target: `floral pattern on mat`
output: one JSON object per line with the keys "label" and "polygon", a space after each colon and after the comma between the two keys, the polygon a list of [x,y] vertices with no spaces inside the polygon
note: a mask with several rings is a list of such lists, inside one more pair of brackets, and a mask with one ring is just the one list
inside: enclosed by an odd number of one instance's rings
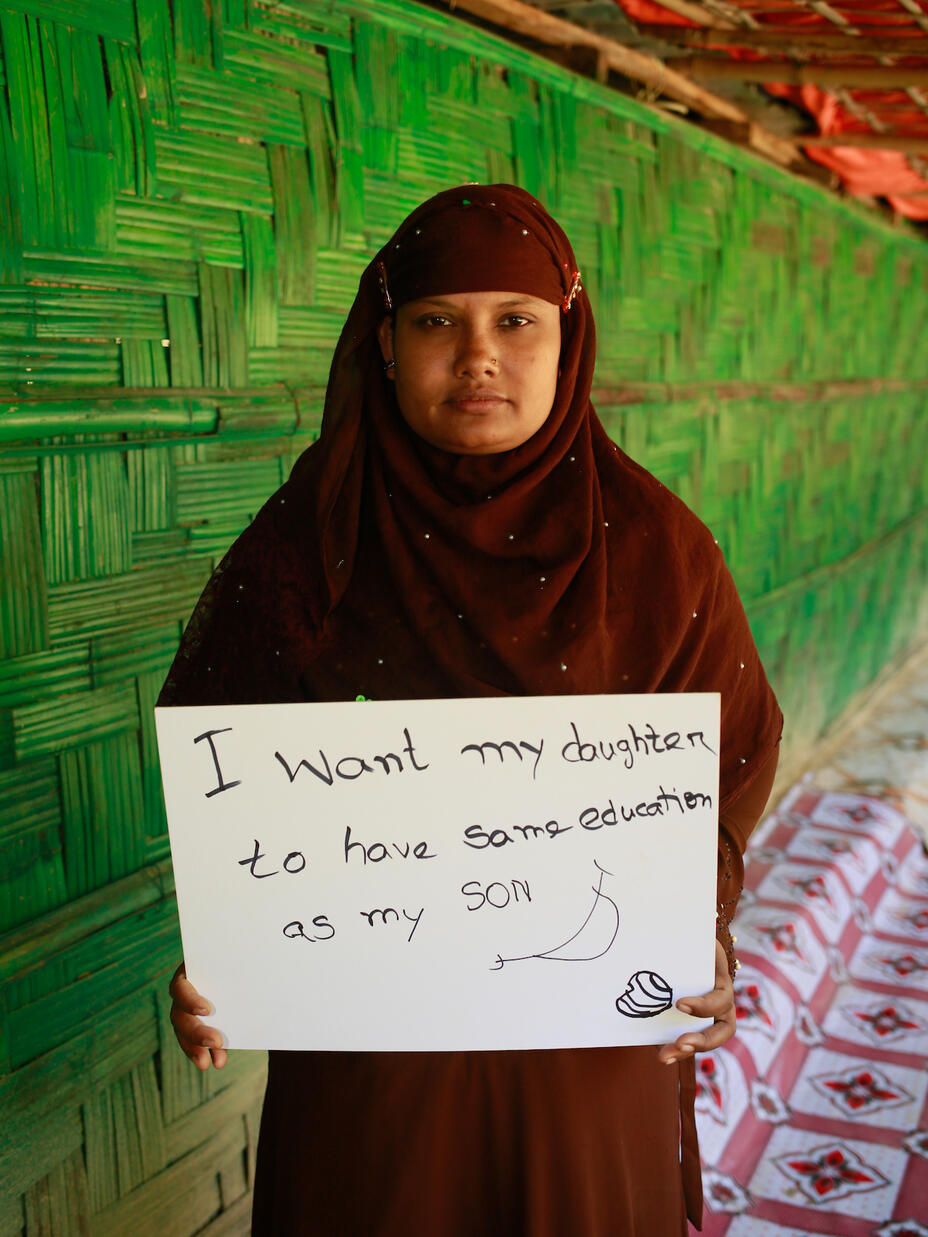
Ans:
{"label": "floral pattern on mat", "polygon": [[697,1112],[703,1161],[706,1205],[703,1232],[710,1237],[928,1237],[928,988],[928,865],[920,835],[893,804],[905,801],[891,792],[880,798],[842,790],[833,779],[829,790],[800,783],[760,828],[747,856],[744,900],[735,927],[742,966],[735,985],[738,1035],[728,1046],[699,1060]]}

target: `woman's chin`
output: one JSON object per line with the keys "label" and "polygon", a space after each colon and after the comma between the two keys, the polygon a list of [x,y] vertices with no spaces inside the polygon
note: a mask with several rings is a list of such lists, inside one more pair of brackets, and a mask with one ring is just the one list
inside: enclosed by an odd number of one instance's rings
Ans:
{"label": "woman's chin", "polygon": [[500,453],[514,449],[532,435],[527,432],[520,433],[511,426],[491,425],[488,418],[483,424],[472,424],[468,426],[444,427],[442,431],[421,435],[431,445],[452,454],[465,455],[488,455]]}
{"label": "woman's chin", "polygon": [[436,442],[432,444],[451,454],[475,456],[498,454],[512,449],[518,443],[512,443],[506,440],[494,440],[476,442],[453,440],[445,442]]}

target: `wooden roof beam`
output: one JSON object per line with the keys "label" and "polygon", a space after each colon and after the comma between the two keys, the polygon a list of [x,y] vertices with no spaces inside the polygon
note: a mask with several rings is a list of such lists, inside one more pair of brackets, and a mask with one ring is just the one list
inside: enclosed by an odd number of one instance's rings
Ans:
{"label": "wooden roof beam", "polygon": [[815,63],[799,64],[776,61],[743,61],[694,56],[673,61],[675,67],[687,75],[699,80],[733,81],[798,85],[815,84],[826,88],[865,89],[891,89],[902,90],[909,86],[928,87],[928,66],[870,66],[826,65]]}
{"label": "wooden roof beam", "polygon": [[703,117],[747,124],[751,148],[782,165],[791,166],[799,156],[794,142],[770,133],[755,123],[736,105],[707,90],[654,57],[632,49],[606,37],[535,8],[519,0],[448,0],[448,9],[467,12],[487,23],[518,35],[538,46],[566,51],[585,48],[596,54],[597,75],[601,81],[606,79],[610,70],[650,87],[669,98],[683,103],[694,112]]}
{"label": "wooden roof beam", "polygon": [[913,155],[928,155],[928,136],[913,136],[908,134],[888,133],[866,133],[847,132],[839,134],[819,135],[802,135],[797,137],[797,143],[805,147],[844,147],[866,149],[894,150]]}
{"label": "wooden roof beam", "polygon": [[920,35],[907,38],[892,34],[872,34],[868,31],[866,36],[846,34],[838,29],[812,31],[799,27],[792,30],[785,28],[731,29],[715,25],[698,29],[645,24],[639,24],[638,30],[647,37],[677,46],[699,48],[728,46],[761,51],[785,52],[792,48],[800,48],[817,56],[845,55],[849,53],[865,56],[872,55],[928,56],[928,37]]}
{"label": "wooden roof beam", "polygon": [[687,0],[658,0],[661,6],[702,26],[712,25],[721,29],[736,29],[735,23],[730,23],[723,17],[709,11],[700,4],[692,3]]}

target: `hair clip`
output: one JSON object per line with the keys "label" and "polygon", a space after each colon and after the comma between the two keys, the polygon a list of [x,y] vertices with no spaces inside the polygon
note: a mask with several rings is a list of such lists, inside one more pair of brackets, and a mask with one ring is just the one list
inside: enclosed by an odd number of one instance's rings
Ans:
{"label": "hair clip", "polygon": [[582,290],[582,286],[580,282],[581,272],[575,269],[569,289],[561,304],[562,311],[567,314],[578,292]]}
{"label": "hair clip", "polygon": [[388,289],[386,269],[383,260],[377,260],[376,265],[378,272],[380,286],[386,307],[389,311],[393,311],[393,303]]}

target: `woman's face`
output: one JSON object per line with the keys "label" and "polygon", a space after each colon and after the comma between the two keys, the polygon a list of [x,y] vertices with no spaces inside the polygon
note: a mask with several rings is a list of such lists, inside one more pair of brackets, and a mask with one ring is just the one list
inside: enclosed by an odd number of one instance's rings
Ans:
{"label": "woman's face", "polygon": [[528,440],[545,422],[554,403],[561,341],[560,307],[528,294],[504,292],[475,292],[444,295],[406,303],[397,310],[395,324],[386,317],[377,332],[384,361],[395,360],[395,367],[386,372],[395,381],[398,406],[406,422],[426,442],[448,452],[471,455],[493,454],[513,449]]}

